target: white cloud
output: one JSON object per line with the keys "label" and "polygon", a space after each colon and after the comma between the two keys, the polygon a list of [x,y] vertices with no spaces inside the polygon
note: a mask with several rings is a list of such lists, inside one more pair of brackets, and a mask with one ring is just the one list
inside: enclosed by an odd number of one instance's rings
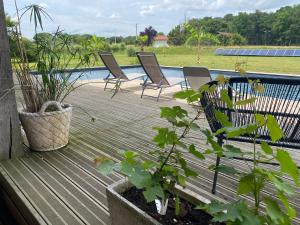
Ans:
{"label": "white cloud", "polygon": [[120,18],[120,17],[119,13],[114,12],[108,17],[112,19],[116,19]]}
{"label": "white cloud", "polygon": [[[267,11],[275,10],[282,6],[297,4],[300,0],[257,0],[253,1],[247,0],[83,0],[32,0],[29,2],[42,5],[54,20],[52,21],[45,19],[43,23],[45,32],[51,32],[56,30],[58,25],[67,32],[74,33],[87,33],[107,36],[120,35],[135,35],[135,25],[137,22],[139,31],[143,30],[147,26],[151,25],[157,30],[167,33],[176,25],[183,21],[185,12],[189,18],[199,18],[207,16],[217,17],[230,13],[236,14],[240,11],[252,12],[256,9]],[[33,36],[34,30],[32,24],[30,25],[28,17],[24,17],[22,32],[27,36]],[[5,0],[4,4],[6,12],[13,17],[15,17],[15,11],[13,1],[9,0]],[[28,0],[18,0],[19,9],[28,4]]]}

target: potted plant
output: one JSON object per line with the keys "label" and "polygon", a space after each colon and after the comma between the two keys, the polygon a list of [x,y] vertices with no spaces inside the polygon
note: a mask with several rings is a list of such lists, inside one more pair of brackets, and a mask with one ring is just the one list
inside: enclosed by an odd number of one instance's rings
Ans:
{"label": "potted plant", "polygon": [[[48,151],[58,149],[68,144],[69,138],[69,130],[72,113],[72,105],[64,103],[65,98],[73,91],[83,84],[76,85],[76,83],[85,73],[79,72],[74,73],[75,69],[84,66],[89,63],[89,55],[85,52],[80,51],[78,48],[74,47],[70,36],[65,34],[58,28],[56,32],[47,38],[41,37],[37,34],[37,26],[43,29],[41,16],[50,17],[41,6],[35,5],[31,5],[24,8],[24,11],[20,17],[18,8],[16,6],[18,22],[13,33],[19,50],[19,55],[14,63],[15,69],[23,95],[24,105],[19,111],[20,120],[24,130],[31,149],[37,151]],[[33,20],[35,24],[35,37],[36,73],[32,76],[31,69],[31,64],[29,64],[28,59],[21,32],[20,21],[22,16],[30,11],[30,20]]]}
{"label": "potted plant", "polygon": [[173,107],[161,107],[161,117],[167,119],[170,123],[172,127],[154,127],[158,134],[152,139],[160,149],[149,152],[154,160],[143,160],[139,158],[137,153],[130,151],[123,152],[123,160],[116,162],[107,157],[100,157],[96,159],[97,167],[100,172],[106,175],[116,171],[124,174],[126,178],[108,187],[107,192],[108,204],[111,217],[111,221],[113,225],[134,224],[138,225],[153,224],[222,224],[217,222],[212,222],[212,216],[206,213],[202,210],[195,209],[195,206],[203,202],[207,203],[210,201],[185,189],[187,177],[195,177],[199,174],[192,169],[188,165],[183,156],[189,153],[202,160],[206,157],[197,149],[194,144],[187,145],[182,141],[187,138],[191,138],[189,130],[201,130],[196,122],[201,114],[201,109],[198,109],[195,117],[191,119],[188,115],[187,111],[178,106]]}
{"label": "potted plant", "polygon": [[[293,180],[296,187],[299,187],[299,171],[296,164],[288,151],[278,147],[272,147],[265,141],[258,142],[260,129],[267,129],[270,140],[274,143],[281,140],[284,134],[274,116],[267,114],[266,115],[259,113],[256,109],[256,98],[250,95],[249,99],[244,99],[236,102],[229,97],[225,88],[228,88],[229,83],[229,79],[219,75],[215,84],[201,86],[201,91],[211,92],[213,96],[219,96],[219,101],[223,101],[225,105],[238,114],[240,109],[250,108],[254,113],[254,119],[246,125],[241,127],[234,127],[227,114],[214,108],[213,110],[217,120],[222,124],[222,128],[213,133],[209,130],[202,130],[210,146],[205,153],[212,153],[219,157],[223,157],[229,159],[238,158],[244,161],[247,170],[243,171],[239,171],[235,168],[231,166],[221,165],[217,166],[213,165],[210,168],[226,174],[230,176],[235,176],[239,180],[237,184],[237,195],[235,201],[228,203],[214,201],[208,204],[202,204],[197,207],[206,211],[214,217],[212,221],[235,225],[289,225],[293,224],[293,220],[296,216],[296,211],[290,203],[290,199],[297,194],[291,184]],[[221,145],[217,140],[219,134],[226,134],[226,137],[237,138],[242,135],[252,136],[253,150],[251,151],[229,144]],[[246,75],[240,64],[236,67],[242,76],[246,77],[249,85],[254,93],[264,94],[264,87],[259,80],[250,80]],[[184,92],[178,93],[177,97],[192,102],[199,100],[200,94],[196,91],[190,90]],[[274,191],[273,195],[265,195],[270,184]],[[280,167],[265,168],[266,163],[272,164],[277,163]],[[231,86],[233,96],[240,94],[238,90]],[[251,204],[243,198],[246,196],[254,203]]]}

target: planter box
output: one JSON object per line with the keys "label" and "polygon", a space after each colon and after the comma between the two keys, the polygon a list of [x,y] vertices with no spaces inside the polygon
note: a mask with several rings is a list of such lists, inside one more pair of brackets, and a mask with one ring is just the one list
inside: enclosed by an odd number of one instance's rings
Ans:
{"label": "planter box", "polygon": [[[160,223],[145,212],[140,209],[121,195],[124,192],[129,189],[133,185],[130,185],[126,179],[123,179],[109,186],[106,191],[107,195],[108,204],[110,215],[112,225],[162,225]],[[209,200],[191,191],[179,187],[175,189],[179,192],[180,197],[195,205],[196,205],[202,202],[207,203],[211,202]]]}

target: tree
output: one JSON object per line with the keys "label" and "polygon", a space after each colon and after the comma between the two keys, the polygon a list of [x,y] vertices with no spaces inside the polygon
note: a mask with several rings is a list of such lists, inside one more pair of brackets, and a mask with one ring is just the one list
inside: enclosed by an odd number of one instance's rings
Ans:
{"label": "tree", "polygon": [[147,26],[143,32],[140,32],[140,36],[142,36],[147,35],[148,39],[147,40],[147,46],[150,46],[153,42],[154,38],[157,34],[157,31],[151,26],[148,27]]}
{"label": "tree", "polygon": [[187,34],[186,30],[181,28],[182,26],[180,25],[178,25],[170,31],[168,35],[169,43],[173,45],[183,45],[186,41],[188,35]]}
{"label": "tree", "polygon": [[15,94],[14,89],[13,76],[9,50],[9,45],[6,26],[5,21],[5,16],[3,2],[4,1],[0,0],[0,158],[1,160],[22,155],[23,153],[18,115]]}

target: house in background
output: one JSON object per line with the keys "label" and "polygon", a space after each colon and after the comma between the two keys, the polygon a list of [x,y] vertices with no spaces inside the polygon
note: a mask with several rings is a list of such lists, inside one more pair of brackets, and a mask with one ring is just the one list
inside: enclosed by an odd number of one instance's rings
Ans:
{"label": "house in background", "polygon": [[168,37],[165,35],[156,35],[154,38],[153,47],[157,48],[160,47],[169,47],[168,42],[167,44],[168,40]]}

